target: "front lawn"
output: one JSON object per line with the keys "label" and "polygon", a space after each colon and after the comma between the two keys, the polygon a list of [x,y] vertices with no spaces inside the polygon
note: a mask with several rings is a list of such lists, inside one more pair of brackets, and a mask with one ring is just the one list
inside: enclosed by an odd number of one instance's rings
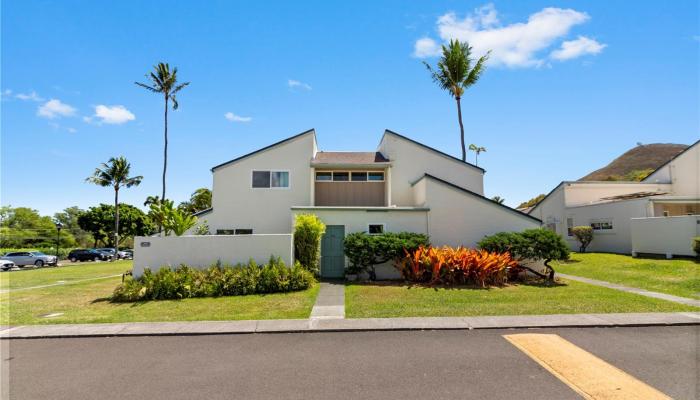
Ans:
{"label": "front lawn", "polygon": [[522,284],[487,289],[473,288],[433,288],[396,283],[350,284],[346,286],[346,317],[351,318],[414,317],[443,316],[531,315],[548,314],[656,312],[696,311],[700,309],[669,302],[572,281],[562,281],[560,285],[546,286],[538,283]]}
{"label": "front lawn", "polygon": [[556,270],[563,273],[625,285],[638,288],[691,298],[700,299],[700,263],[687,259],[674,259],[670,260],[662,259],[636,258],[624,255],[597,253],[572,253],[570,261],[554,264]]}
{"label": "front lawn", "polygon": [[[274,294],[154,301],[131,303],[111,303],[108,298],[121,280],[120,276],[50,287],[12,291],[0,294],[0,325],[50,324],[63,323],[90,323],[168,321],[272,319],[308,318],[318,291],[318,284],[305,291]],[[24,288],[54,283],[59,280],[89,279],[116,274],[130,268],[130,262],[119,262],[69,267],[2,273],[0,279],[10,281],[6,284],[12,289]],[[58,316],[48,317],[44,316],[59,313]]]}

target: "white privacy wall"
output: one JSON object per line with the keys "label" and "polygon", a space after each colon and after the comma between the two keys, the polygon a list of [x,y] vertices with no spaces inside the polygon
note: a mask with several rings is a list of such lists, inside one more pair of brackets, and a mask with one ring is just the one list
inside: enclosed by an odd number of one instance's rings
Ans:
{"label": "white privacy wall", "polygon": [[290,267],[293,263],[293,240],[291,234],[257,234],[253,235],[214,235],[151,237],[136,237],[134,245],[134,260],[133,273],[135,277],[141,276],[145,267],[155,271],[164,266],[175,267],[184,264],[194,267],[206,268],[220,261],[223,264],[234,265],[240,263],[247,263],[251,258],[260,264],[266,263],[272,255],[279,257]]}
{"label": "white privacy wall", "polygon": [[632,250],[633,254],[645,253],[658,254],[663,254],[669,257],[674,255],[685,256],[691,256],[695,255],[692,249],[692,239],[696,236],[700,236],[700,216],[676,216],[674,217],[634,218],[631,221],[631,232]]}

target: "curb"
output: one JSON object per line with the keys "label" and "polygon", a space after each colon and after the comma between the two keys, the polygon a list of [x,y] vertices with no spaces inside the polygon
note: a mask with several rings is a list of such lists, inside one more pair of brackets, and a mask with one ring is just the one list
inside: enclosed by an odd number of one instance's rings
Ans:
{"label": "curb", "polygon": [[238,334],[307,333],[385,331],[474,330],[515,329],[644,327],[657,326],[700,326],[700,312],[679,312],[675,313],[590,314],[575,314],[528,316],[460,317],[402,318],[377,318],[359,319],[317,318],[298,320],[201,321],[197,322],[172,322],[105,324],[17,326],[0,330],[0,340],[19,339],[82,338],[113,337],[230,335]]}

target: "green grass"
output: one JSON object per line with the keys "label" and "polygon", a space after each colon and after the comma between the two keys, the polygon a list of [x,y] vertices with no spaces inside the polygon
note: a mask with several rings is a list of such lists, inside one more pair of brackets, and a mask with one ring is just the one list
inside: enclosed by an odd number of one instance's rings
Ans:
{"label": "green grass", "polygon": [[78,264],[62,267],[48,267],[37,269],[25,269],[18,271],[13,271],[0,273],[0,289],[14,289],[37,286],[52,284],[62,281],[68,282],[73,281],[107,276],[121,274],[132,268],[132,261],[128,260],[121,261]]}
{"label": "green grass", "polygon": [[[168,321],[225,320],[274,319],[308,318],[318,292],[318,284],[305,291],[275,294],[142,302],[136,303],[111,303],[108,298],[121,281],[120,277],[109,278],[44,288],[13,291],[0,294],[0,325],[54,324],[59,323],[90,323]],[[17,289],[54,283],[59,280],[73,281],[117,274],[130,268],[131,261],[105,263],[2,273],[3,288]],[[64,313],[59,317],[46,318],[41,316],[53,313]]]}
{"label": "green grass", "polygon": [[636,258],[624,255],[596,253],[572,253],[570,261],[553,265],[558,272],[610,282],[638,288],[691,298],[700,299],[700,263],[689,259],[674,259],[670,260],[662,259]]}
{"label": "green grass", "polygon": [[510,285],[500,288],[483,289],[477,288],[432,288],[394,283],[360,284],[350,284],[346,286],[346,317],[351,318],[401,317],[516,315],[563,314],[586,313],[699,311],[697,308],[572,281],[562,281],[559,285],[547,286],[537,283]]}

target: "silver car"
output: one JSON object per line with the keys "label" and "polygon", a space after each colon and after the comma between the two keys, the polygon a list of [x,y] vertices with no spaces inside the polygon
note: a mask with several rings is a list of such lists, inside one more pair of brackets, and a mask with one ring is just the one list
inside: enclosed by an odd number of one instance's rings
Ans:
{"label": "silver car", "polygon": [[7,271],[13,269],[15,266],[15,264],[11,261],[0,259],[0,270]]}
{"label": "silver car", "polygon": [[33,265],[37,267],[42,267],[45,265],[50,265],[55,266],[58,262],[58,258],[55,256],[49,255],[36,251],[32,251],[28,252],[11,252],[0,258],[4,260],[12,261],[15,265],[20,266]]}

